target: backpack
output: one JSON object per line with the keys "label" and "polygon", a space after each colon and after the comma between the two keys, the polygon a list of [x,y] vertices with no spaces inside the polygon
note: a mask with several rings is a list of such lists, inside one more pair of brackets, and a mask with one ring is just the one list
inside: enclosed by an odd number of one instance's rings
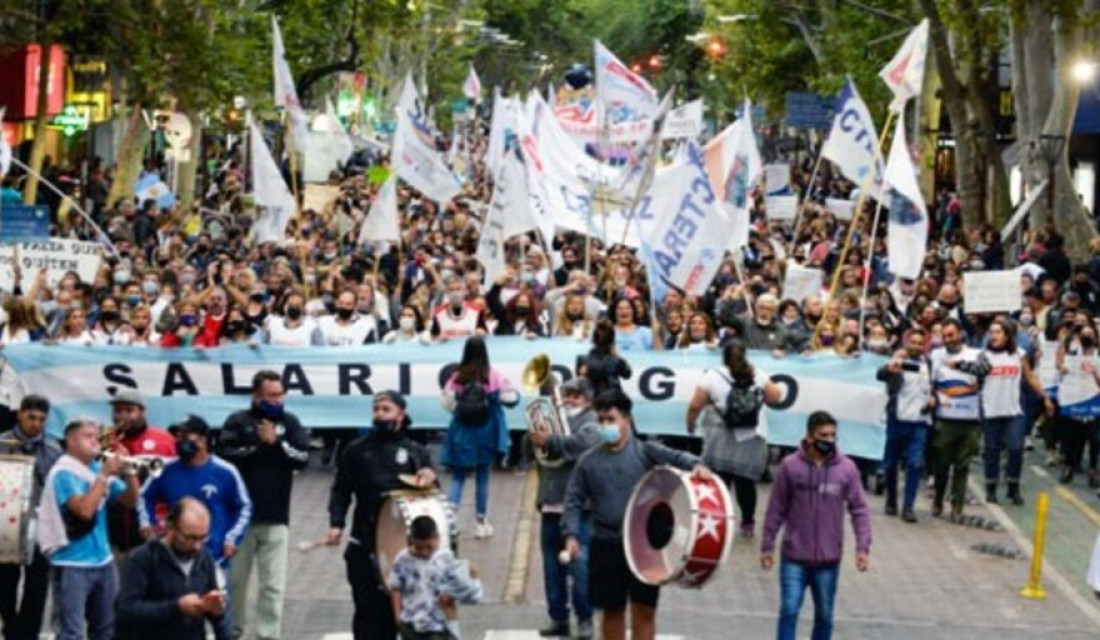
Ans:
{"label": "backpack", "polygon": [[486,385],[480,381],[466,381],[456,393],[454,415],[463,423],[470,426],[480,426],[488,422],[491,414],[490,410],[489,395]]}
{"label": "backpack", "polygon": [[742,383],[723,376],[731,385],[726,397],[724,410],[720,412],[727,428],[757,428],[759,421],[759,416],[764,403],[764,390],[754,382]]}

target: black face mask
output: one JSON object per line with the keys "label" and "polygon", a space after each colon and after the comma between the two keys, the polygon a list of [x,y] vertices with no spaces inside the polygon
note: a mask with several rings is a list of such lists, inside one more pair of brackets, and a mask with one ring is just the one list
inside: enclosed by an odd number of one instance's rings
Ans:
{"label": "black face mask", "polygon": [[250,297],[251,302],[262,303],[264,300],[264,294],[260,293],[253,293]]}
{"label": "black face mask", "polygon": [[353,315],[355,311],[354,309],[341,308],[337,308],[336,311],[338,317],[343,320],[349,320]]}
{"label": "black face mask", "polygon": [[517,307],[514,309],[515,315],[519,318],[526,318],[530,313],[530,308],[526,307]]}
{"label": "black face mask", "polygon": [[231,321],[226,324],[226,331],[231,334],[235,334],[241,332],[245,326],[244,322],[240,321]]}
{"label": "black face mask", "polygon": [[1086,349],[1090,349],[1096,346],[1096,339],[1090,336],[1081,337],[1081,343],[1082,347]]}
{"label": "black face mask", "polygon": [[400,431],[401,423],[396,420],[385,420],[375,419],[373,422],[374,429],[379,433],[386,436],[394,436]]}
{"label": "black face mask", "polygon": [[190,440],[179,440],[176,444],[176,452],[179,458],[185,462],[194,459],[197,455],[199,451],[198,444]]}
{"label": "black face mask", "polygon": [[829,456],[833,454],[836,448],[836,443],[831,441],[821,440],[815,440],[813,444],[814,449],[820,454],[825,456]]}
{"label": "black face mask", "polygon": [[302,308],[298,307],[288,307],[286,310],[286,317],[292,320],[297,320],[301,318],[302,314]]}
{"label": "black face mask", "polygon": [[102,311],[100,314],[101,319],[105,322],[116,322],[119,318],[119,312],[115,311]]}

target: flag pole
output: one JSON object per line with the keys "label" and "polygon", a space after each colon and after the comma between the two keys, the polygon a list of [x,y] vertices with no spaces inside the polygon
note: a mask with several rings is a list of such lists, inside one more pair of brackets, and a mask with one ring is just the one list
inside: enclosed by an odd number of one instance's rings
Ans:
{"label": "flag pole", "polygon": [[865,259],[864,267],[867,272],[867,276],[862,283],[862,291],[860,300],[859,331],[859,338],[861,346],[863,342],[863,332],[865,327],[866,311],[866,304],[871,276],[871,265],[880,217],[883,206],[883,199],[881,196],[877,201],[870,238],[870,248]]}
{"label": "flag pole", "polygon": [[[289,157],[290,175],[296,222],[296,243],[298,250],[300,264],[304,275],[306,263],[306,251],[302,245],[303,233],[303,223],[299,197],[299,187],[297,177],[297,151],[295,147],[293,119],[289,115],[289,110],[284,110],[284,115],[286,119],[287,145]],[[308,280],[303,277],[303,283],[307,300],[312,297],[312,288]]]}
{"label": "flag pole", "polygon": [[823,154],[819,153],[812,172],[810,180],[797,209],[795,221],[794,220],[792,239],[790,245],[792,249],[797,245],[799,234],[803,220],[803,215],[812,190],[816,182],[816,178],[823,160]]}

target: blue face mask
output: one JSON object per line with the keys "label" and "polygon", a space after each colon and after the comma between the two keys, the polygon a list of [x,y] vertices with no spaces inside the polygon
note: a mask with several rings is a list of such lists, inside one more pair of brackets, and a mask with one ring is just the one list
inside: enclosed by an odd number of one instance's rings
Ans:
{"label": "blue face mask", "polygon": [[605,425],[601,424],[599,429],[601,442],[605,444],[613,444],[619,441],[621,434],[618,425]]}
{"label": "blue face mask", "polygon": [[257,408],[262,415],[268,418],[275,420],[281,419],[284,414],[284,406],[281,404],[275,404],[262,400],[257,403]]}
{"label": "blue face mask", "polygon": [[199,449],[198,444],[190,440],[178,440],[176,443],[176,450],[178,457],[182,460],[187,461],[193,459],[197,454]]}

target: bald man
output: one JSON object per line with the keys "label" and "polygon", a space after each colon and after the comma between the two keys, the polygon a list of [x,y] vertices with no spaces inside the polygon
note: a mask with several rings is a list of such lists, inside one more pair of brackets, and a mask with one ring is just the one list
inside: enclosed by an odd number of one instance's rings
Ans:
{"label": "bald man", "polygon": [[164,538],[150,540],[133,552],[127,565],[122,590],[118,599],[118,617],[115,640],[156,638],[160,640],[202,640],[206,638],[206,623],[210,622],[217,640],[228,640],[230,633],[225,593],[219,585],[214,560],[204,544],[210,533],[210,514],[206,507],[196,499],[188,497],[177,502],[169,514]]}

